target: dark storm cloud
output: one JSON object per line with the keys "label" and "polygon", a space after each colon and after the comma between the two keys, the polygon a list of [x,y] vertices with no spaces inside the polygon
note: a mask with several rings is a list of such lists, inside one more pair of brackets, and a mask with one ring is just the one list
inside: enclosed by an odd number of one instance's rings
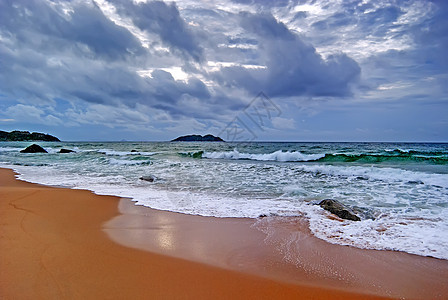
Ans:
{"label": "dark storm cloud", "polygon": [[[123,104],[133,108],[137,103],[153,107],[163,107],[169,112],[182,112],[182,106],[178,103],[186,96],[200,100],[201,106],[211,97],[207,88],[199,79],[191,79],[186,82],[174,80],[170,73],[158,70],[152,72],[152,78],[144,78],[121,65],[115,66],[89,61],[75,60],[71,63],[66,63],[62,66],[48,66],[41,55],[34,53],[28,53],[25,51],[16,53],[18,57],[3,57],[8,60],[13,61],[15,65],[7,65],[7,72],[0,75],[12,76],[11,80],[2,81],[1,89],[13,93],[19,98],[25,98],[29,100],[36,98],[49,100],[56,96],[69,100],[80,100],[94,104],[118,105]],[[27,60],[33,61],[35,65],[29,64]],[[196,111],[206,110],[203,106]],[[21,61],[20,57],[28,57]]]}
{"label": "dark storm cloud", "polygon": [[170,73],[162,70],[159,70],[152,72],[152,78],[147,80],[150,86],[151,93],[158,103],[163,105],[167,105],[167,107],[175,107],[183,96],[187,95],[194,98],[201,99],[201,101],[207,101],[211,96],[207,88],[203,83],[203,82],[197,79],[191,79],[186,82],[179,81],[175,81]]}
{"label": "dark storm cloud", "polygon": [[[71,13],[67,14],[43,1],[16,1],[8,2],[2,1],[0,9],[0,33],[3,40],[0,46],[0,61],[2,68],[0,75],[0,89],[11,97],[22,99],[30,99],[50,102],[53,97],[76,98],[91,102],[106,102],[111,100],[101,90],[102,78],[109,78],[114,72],[109,71],[115,67],[107,67],[113,61],[119,64],[125,58],[128,64],[132,55],[143,54],[144,51],[137,39],[125,29],[116,25],[103,14],[96,6],[80,4],[71,7]],[[126,69],[115,73],[123,73],[120,83],[126,76]]]}
{"label": "dark storm cloud", "polygon": [[[208,89],[200,79],[192,78],[185,82],[175,80],[170,73],[160,70],[154,70],[151,77],[142,77],[135,72],[137,64],[149,56],[138,40],[125,28],[117,25],[105,16],[96,5],[76,4],[69,7],[69,12],[65,13],[56,5],[52,7],[48,2],[40,1],[7,2],[0,1],[0,32],[2,39],[0,46],[0,92],[6,96],[39,105],[54,103],[55,97],[71,101],[83,100],[87,103],[117,106],[123,104],[129,107],[134,107],[139,104],[155,107],[162,107],[169,112],[180,114],[188,109],[182,107],[184,99],[196,99],[200,108],[191,111],[193,118],[197,112],[203,116],[207,110],[211,118],[211,110],[206,103],[212,97]],[[175,6],[162,3],[155,3],[153,14],[161,12],[173,14],[175,19],[180,17]],[[175,28],[180,29],[183,25],[174,19]],[[189,49],[194,56],[199,50],[193,48]],[[166,14],[161,19],[170,20]],[[145,6],[144,12],[148,12],[149,6]],[[163,36],[167,31],[160,29]],[[164,26],[171,26],[168,22]]]}
{"label": "dark storm cloud", "polygon": [[[49,65],[46,56],[28,49],[12,51],[0,45],[0,54],[2,58],[2,71],[0,75],[0,89],[11,97],[22,99],[35,104],[42,102],[51,103],[53,98],[57,97],[71,101],[81,100],[87,103],[117,106],[123,104],[131,108],[135,108],[137,104],[163,109],[169,113],[179,115],[189,113],[191,117],[204,116],[208,113],[208,119],[215,116],[207,103],[211,97],[209,90],[199,79],[192,78],[185,82],[175,80],[170,73],[160,70],[152,71],[152,77],[141,77],[134,71],[121,64],[110,64],[106,62],[81,59],[73,56],[61,64]],[[190,99],[196,99],[196,108],[192,110],[186,109],[183,102],[186,98]],[[226,106],[225,101],[218,106]]]}
{"label": "dark storm cloud", "polygon": [[[18,47],[28,47],[48,53],[67,50],[74,50],[85,55],[113,60],[126,58],[131,55],[141,55],[144,51],[139,41],[126,29],[117,25],[106,17],[97,6],[80,4],[73,6],[73,11],[69,14],[59,11],[44,1],[1,1],[0,6],[0,31],[5,35],[16,41]],[[81,48],[85,46],[87,50]]]}
{"label": "dark storm cloud", "polygon": [[68,27],[62,31],[62,35],[71,40],[77,40],[89,46],[93,51],[99,55],[104,55],[108,58],[113,59],[117,59],[127,55],[142,55],[144,51],[139,41],[126,29],[115,24],[105,17],[99,9],[93,9],[85,6],[81,6],[72,13],[70,23],[74,25],[73,28]]}
{"label": "dark storm cloud", "polygon": [[142,30],[158,34],[163,42],[174,51],[178,51],[187,57],[191,57],[197,61],[203,60],[203,50],[200,45],[197,37],[185,21],[180,16],[179,11],[175,3],[168,4],[161,1],[156,1],[135,3],[125,0],[114,0],[113,2],[118,9],[119,13],[130,17],[135,25]]}
{"label": "dark storm cloud", "polygon": [[351,95],[350,85],[358,79],[360,72],[360,68],[356,62],[344,54],[331,55],[325,59],[320,56],[312,45],[306,43],[296,34],[291,31],[282,23],[277,21],[271,14],[255,14],[243,13],[241,17],[241,26],[258,38],[266,69],[248,69],[237,66],[224,68],[221,73],[214,74],[218,80],[229,87],[233,86],[242,87],[253,93],[263,91],[272,96],[330,96],[339,97]]}

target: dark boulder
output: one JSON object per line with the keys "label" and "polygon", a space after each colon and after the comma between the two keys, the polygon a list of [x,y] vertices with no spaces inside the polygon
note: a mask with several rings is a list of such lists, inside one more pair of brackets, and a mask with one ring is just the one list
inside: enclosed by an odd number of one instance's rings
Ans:
{"label": "dark boulder", "polygon": [[322,200],[319,204],[322,208],[334,214],[343,219],[345,219],[355,221],[359,221],[361,220],[352,210],[341,203],[339,201],[331,199],[324,199],[326,200]]}
{"label": "dark boulder", "polygon": [[40,146],[36,144],[31,144],[33,145],[29,146],[23,150],[19,151],[22,153],[48,153],[47,151]]}
{"label": "dark boulder", "polygon": [[155,178],[157,177],[150,175],[146,176],[143,176],[138,179],[146,181],[150,182],[153,182],[157,179]]}
{"label": "dark boulder", "polygon": [[424,184],[424,182],[419,180],[411,180],[406,183],[411,184],[417,185]]}
{"label": "dark boulder", "polygon": [[65,149],[63,148],[61,149],[60,149],[59,153],[75,153],[75,151],[69,149]]}

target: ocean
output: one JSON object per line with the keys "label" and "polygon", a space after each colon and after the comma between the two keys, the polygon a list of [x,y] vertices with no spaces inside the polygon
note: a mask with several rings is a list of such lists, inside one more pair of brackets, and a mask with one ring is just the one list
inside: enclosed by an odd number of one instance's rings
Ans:
{"label": "ocean", "polygon": [[[448,259],[448,144],[432,143],[285,143],[260,142],[240,143],[201,142],[38,142],[49,154],[29,154],[19,153],[31,142],[0,142],[0,166],[14,169],[22,180],[48,185],[90,190],[96,193],[131,198],[136,204],[158,209],[189,214],[219,217],[300,216],[308,219],[311,232],[316,236],[331,243],[370,249],[402,251],[419,255]],[[356,211],[362,221],[335,220],[317,204],[322,200],[331,198],[338,200]],[[60,148],[72,149],[77,153],[59,154]],[[140,179],[145,176],[154,178],[152,182]]]}

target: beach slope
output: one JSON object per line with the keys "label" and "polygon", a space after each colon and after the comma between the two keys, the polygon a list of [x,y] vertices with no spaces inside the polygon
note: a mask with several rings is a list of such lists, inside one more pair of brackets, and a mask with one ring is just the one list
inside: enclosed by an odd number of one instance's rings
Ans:
{"label": "beach slope", "polygon": [[7,299],[161,299],[227,299],[231,298],[238,299],[371,299],[376,297],[339,290],[289,283],[224,269],[125,247],[112,242],[102,230],[103,223],[118,215],[118,197],[99,196],[87,191],[47,187],[15,180],[13,171],[6,169],[0,169],[0,299]]}

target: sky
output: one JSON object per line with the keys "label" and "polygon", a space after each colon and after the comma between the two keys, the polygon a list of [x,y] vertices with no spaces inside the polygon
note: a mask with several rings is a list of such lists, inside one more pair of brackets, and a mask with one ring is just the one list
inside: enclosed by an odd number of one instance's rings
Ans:
{"label": "sky", "polygon": [[0,0],[0,130],[22,130],[47,132],[67,141],[163,141],[187,134],[217,134],[226,140],[293,141],[448,141],[448,1],[410,0],[235,0],[133,1],[127,0],[59,1]]}

